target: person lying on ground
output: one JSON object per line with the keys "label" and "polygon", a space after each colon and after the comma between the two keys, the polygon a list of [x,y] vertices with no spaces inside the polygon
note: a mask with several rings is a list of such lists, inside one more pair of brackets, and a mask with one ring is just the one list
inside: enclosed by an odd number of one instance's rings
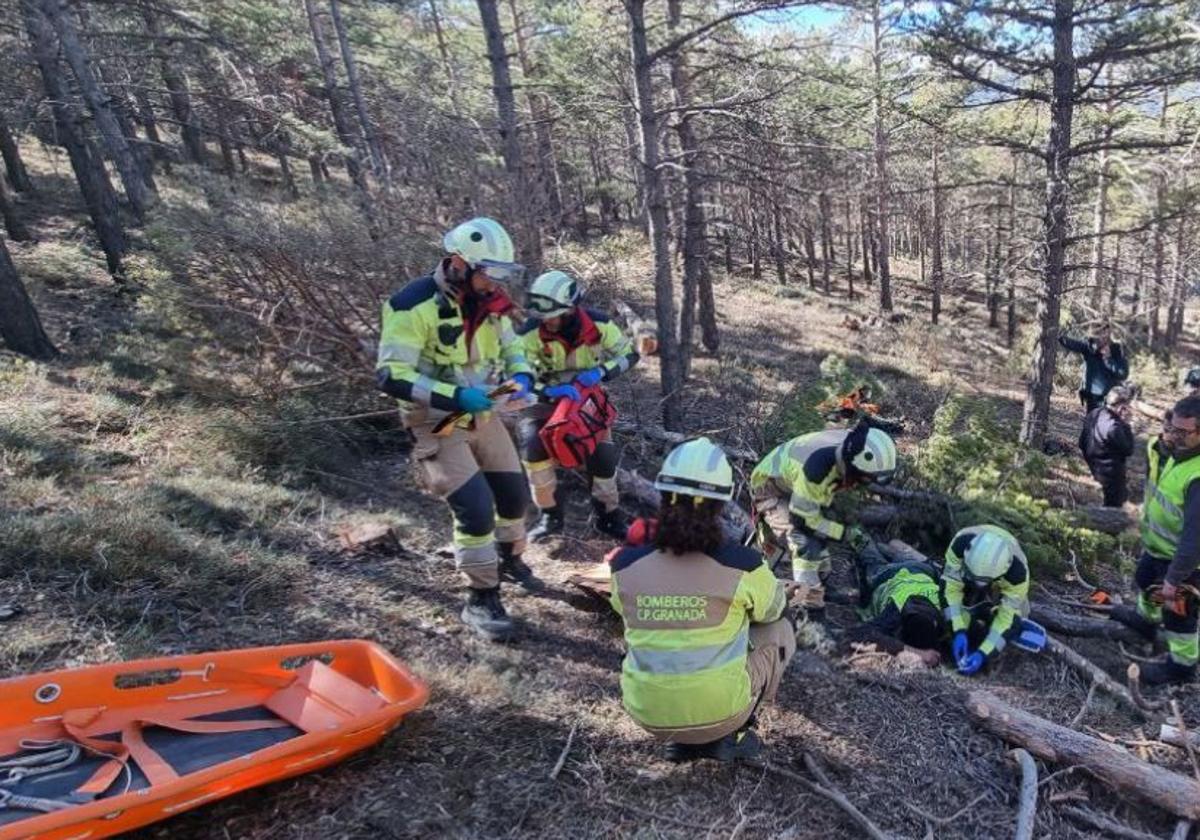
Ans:
{"label": "person lying on ground", "polygon": [[938,665],[941,659],[940,652],[946,641],[946,625],[942,615],[941,583],[937,570],[930,564],[918,561],[890,561],[872,541],[855,557],[859,584],[859,611],[862,622],[849,630],[843,638],[846,643],[873,644],[880,650],[895,656],[906,650],[914,651],[929,668]]}

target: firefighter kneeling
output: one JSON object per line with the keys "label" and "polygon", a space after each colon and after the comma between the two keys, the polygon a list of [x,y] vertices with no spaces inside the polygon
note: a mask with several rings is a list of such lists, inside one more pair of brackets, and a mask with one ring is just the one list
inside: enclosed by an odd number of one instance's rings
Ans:
{"label": "firefighter kneeling", "polygon": [[[583,466],[590,478],[596,530],[619,539],[625,536],[625,524],[620,517],[616,477],[620,452],[607,433],[613,416],[600,383],[611,381],[630,369],[640,359],[627,335],[604,314],[578,305],[583,294],[576,280],[562,271],[553,270],[540,275],[529,288],[527,307],[533,315],[521,330],[525,353],[539,378],[533,390],[540,400],[520,423],[519,438],[533,498],[541,515],[527,536],[535,542],[563,531],[563,512],[556,499],[556,467]],[[547,443],[546,425],[554,420],[557,411],[584,425],[577,439],[577,451],[568,452]],[[565,398],[573,405],[561,404]]]}
{"label": "firefighter kneeling", "polygon": [[733,497],[733,470],[721,449],[704,437],[675,447],[663,465],[655,483],[663,498],[651,545],[623,547],[612,560],[611,605],[623,617],[627,650],[620,679],[624,706],[637,723],[667,745],[667,758],[676,762],[706,757],[724,761],[754,757],[761,745],[751,728],[759,704],[772,701],[796,646],[793,626],[783,615],[787,600],[783,583],[777,580],[758,551],[725,539],[720,522],[723,505]]}

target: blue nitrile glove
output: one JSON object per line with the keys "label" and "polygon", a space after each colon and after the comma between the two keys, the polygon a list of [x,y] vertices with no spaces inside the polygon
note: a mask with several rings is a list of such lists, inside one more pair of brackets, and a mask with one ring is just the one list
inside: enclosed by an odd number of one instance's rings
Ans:
{"label": "blue nitrile glove", "polygon": [[959,673],[965,675],[973,675],[982,668],[986,661],[986,655],[980,651],[976,651],[971,653],[963,660],[959,662],[958,667]]}
{"label": "blue nitrile glove", "polygon": [[960,631],[954,635],[952,646],[952,653],[954,660],[957,665],[961,666],[969,651],[969,645],[966,631]]}
{"label": "blue nitrile glove", "polygon": [[543,392],[546,397],[555,400],[563,398],[568,398],[573,402],[577,402],[581,400],[581,396],[578,390],[573,384],[567,383],[556,385],[545,388]]}
{"label": "blue nitrile glove", "polygon": [[528,397],[531,392],[533,385],[533,378],[529,373],[515,373],[510,379],[518,385],[518,390],[508,397],[508,401],[520,401]]}
{"label": "blue nitrile glove", "polygon": [[578,374],[573,381],[581,387],[592,387],[599,383],[603,377],[604,372],[601,367],[595,367]]}
{"label": "blue nitrile glove", "polygon": [[479,388],[471,387],[460,387],[456,392],[455,396],[456,402],[461,409],[472,414],[484,413],[492,408],[493,402],[489,397],[486,392]]}

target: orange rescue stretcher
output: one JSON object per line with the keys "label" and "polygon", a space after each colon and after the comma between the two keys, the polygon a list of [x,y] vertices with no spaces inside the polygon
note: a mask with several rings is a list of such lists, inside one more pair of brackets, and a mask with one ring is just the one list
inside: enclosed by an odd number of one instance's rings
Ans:
{"label": "orange rescue stretcher", "polygon": [[372,745],[428,699],[428,687],[385,651],[371,642],[348,640],[178,656],[44,673],[0,681],[0,840],[89,840],[120,834],[245,790],[322,768]]}

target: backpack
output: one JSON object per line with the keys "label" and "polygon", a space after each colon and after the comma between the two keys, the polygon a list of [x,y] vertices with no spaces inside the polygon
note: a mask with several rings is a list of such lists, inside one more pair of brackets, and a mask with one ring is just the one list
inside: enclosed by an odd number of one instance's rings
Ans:
{"label": "backpack", "polygon": [[552,415],[539,432],[539,436],[549,455],[561,466],[569,469],[581,466],[605,438],[618,416],[604,391],[599,385],[588,388],[580,388],[581,400],[576,402],[568,398],[560,399]]}

